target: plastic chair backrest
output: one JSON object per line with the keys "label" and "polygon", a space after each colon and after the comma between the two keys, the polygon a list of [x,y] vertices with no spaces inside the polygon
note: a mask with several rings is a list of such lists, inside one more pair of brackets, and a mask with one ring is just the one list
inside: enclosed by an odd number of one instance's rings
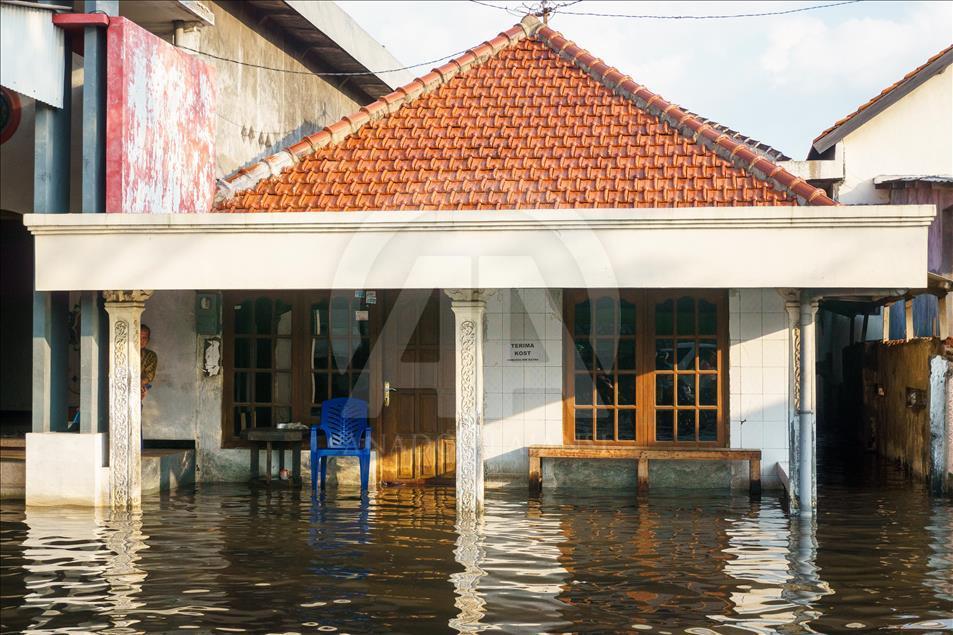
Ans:
{"label": "plastic chair backrest", "polygon": [[368,403],[363,400],[347,398],[336,398],[327,400],[322,403],[321,416],[319,427],[325,434],[328,448],[351,449],[361,449],[361,440],[368,425]]}

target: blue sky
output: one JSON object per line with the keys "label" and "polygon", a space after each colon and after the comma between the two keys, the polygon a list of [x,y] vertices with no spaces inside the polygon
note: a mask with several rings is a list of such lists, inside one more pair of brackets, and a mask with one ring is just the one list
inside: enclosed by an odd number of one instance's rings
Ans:
{"label": "blue sky", "polygon": [[[550,26],[670,101],[776,147],[796,159],[804,159],[814,136],[953,41],[953,2],[875,2],[870,1],[781,16],[725,20],[638,20],[561,14],[551,18]],[[441,2],[391,2],[345,1],[337,3],[404,64],[412,64],[460,51],[486,40],[516,23],[518,16],[467,1]],[[813,6],[824,2],[639,2],[584,0],[566,11],[637,14],[687,15],[771,11]],[[518,9],[523,2],[488,1]],[[429,67],[414,70],[420,76]]]}

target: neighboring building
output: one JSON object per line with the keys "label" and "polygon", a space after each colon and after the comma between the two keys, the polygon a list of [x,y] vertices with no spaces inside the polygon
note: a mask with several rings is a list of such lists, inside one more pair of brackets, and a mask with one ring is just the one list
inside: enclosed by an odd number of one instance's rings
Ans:
{"label": "neighboring building", "polygon": [[[402,65],[333,3],[271,1],[227,2],[112,0],[85,0],[86,14],[71,14],[61,8],[72,3],[3,3],[2,74],[4,105],[11,106],[0,139],[0,225],[2,229],[0,339],[0,436],[6,438],[4,456],[22,458],[23,435],[34,426],[33,380],[37,371],[31,339],[33,324],[33,240],[22,223],[23,214],[117,211],[114,192],[118,179],[106,180],[105,163],[116,165],[116,154],[138,146],[146,151],[120,167],[141,166],[129,178],[143,184],[139,190],[124,189],[126,200],[158,195],[170,200],[171,185],[187,179],[191,190],[210,194],[197,210],[186,195],[167,211],[206,211],[215,188],[214,179],[227,177],[245,163],[270,154],[291,140],[313,132],[385,94],[411,77],[405,70],[377,75],[376,70],[399,69]],[[60,342],[40,355],[49,357],[60,395],[48,426],[64,428],[82,402],[81,367],[88,364],[80,350],[82,293],[50,294],[50,336]],[[107,104],[85,89],[84,75],[111,95],[141,78],[142,98],[110,105],[109,117],[143,117],[139,131],[111,123],[108,132],[90,122],[105,121]],[[156,386],[157,397],[181,380],[174,360],[163,354]],[[205,99],[207,119],[177,110],[176,95]],[[195,142],[210,155],[194,154],[193,159],[202,162],[197,171],[177,162]],[[143,72],[158,59],[170,60],[166,79]],[[167,324],[153,326],[153,341],[162,351]],[[91,428],[106,429],[104,405]],[[84,48],[84,29],[100,35]],[[88,314],[90,323],[105,316],[101,307]],[[208,77],[211,85],[200,87],[198,77]],[[147,265],[162,268],[162,258]],[[104,74],[96,64],[106,58]]]}
{"label": "neighboring building", "polygon": [[[770,161],[771,150],[687,113],[596,58],[529,16],[512,29],[220,183],[213,214],[30,215],[24,220],[37,241],[37,289],[105,291],[110,319],[110,447],[125,448],[109,469],[110,496],[117,507],[137,503],[139,409],[135,336],[143,304],[162,363],[182,378],[157,385],[143,409],[145,432],[196,441],[202,480],[244,480],[250,475],[242,431],[285,421],[314,422],[323,399],[350,395],[370,401],[377,455],[375,480],[413,483],[455,480],[461,511],[480,507],[485,483],[526,485],[529,445],[580,445],[598,452],[637,446],[678,449],[754,448],[761,451],[764,485],[779,488],[782,470],[791,474],[791,491],[806,514],[813,510],[813,371],[814,311],[824,295],[877,296],[883,288],[924,286],[928,228],[934,211],[924,206],[837,206],[828,195]],[[635,477],[633,464],[580,473],[573,463],[545,462],[544,481],[597,487]],[[653,466],[652,478],[688,487],[728,486],[734,470]],[[221,298],[222,330],[205,311]],[[70,267],[57,266],[63,253],[73,254]],[[35,434],[37,448],[53,434]]]}
{"label": "neighboring building", "polygon": [[[910,402],[910,391],[942,391],[943,382],[931,388],[929,355],[943,354],[943,344],[901,343],[914,338],[948,338],[953,320],[953,302],[947,296],[953,288],[953,45],[933,56],[821,134],[814,141],[807,161],[782,163],[807,180],[828,190],[838,202],[851,205],[886,204],[924,204],[934,206],[937,214],[930,227],[923,285],[885,290],[881,297],[858,302],[834,300],[821,304],[819,345],[821,413],[836,433],[903,462],[919,476],[953,470],[953,449],[949,461],[941,461],[944,429],[953,430],[953,410],[931,431],[930,419],[943,419],[936,408]],[[889,346],[858,346],[856,342],[890,342]],[[885,326],[882,317],[886,310],[889,319]],[[929,457],[933,445],[935,459]]]}

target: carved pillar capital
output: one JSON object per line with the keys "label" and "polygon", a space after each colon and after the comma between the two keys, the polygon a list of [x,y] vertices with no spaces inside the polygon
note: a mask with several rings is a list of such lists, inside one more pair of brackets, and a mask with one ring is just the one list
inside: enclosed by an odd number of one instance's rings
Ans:
{"label": "carved pillar capital", "polygon": [[498,291],[495,289],[443,289],[444,293],[455,303],[466,302],[483,302]]}
{"label": "carved pillar capital", "polygon": [[107,304],[144,304],[153,295],[153,291],[149,290],[110,290],[102,292],[103,298]]}

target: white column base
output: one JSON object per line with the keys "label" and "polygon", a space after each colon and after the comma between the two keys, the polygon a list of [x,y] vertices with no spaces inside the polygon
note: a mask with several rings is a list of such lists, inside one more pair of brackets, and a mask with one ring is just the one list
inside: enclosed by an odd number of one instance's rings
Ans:
{"label": "white column base", "polygon": [[69,506],[102,507],[109,505],[109,469],[104,467],[104,435],[100,433],[79,434],[55,433],[30,433],[26,434],[25,501],[27,506]]}

